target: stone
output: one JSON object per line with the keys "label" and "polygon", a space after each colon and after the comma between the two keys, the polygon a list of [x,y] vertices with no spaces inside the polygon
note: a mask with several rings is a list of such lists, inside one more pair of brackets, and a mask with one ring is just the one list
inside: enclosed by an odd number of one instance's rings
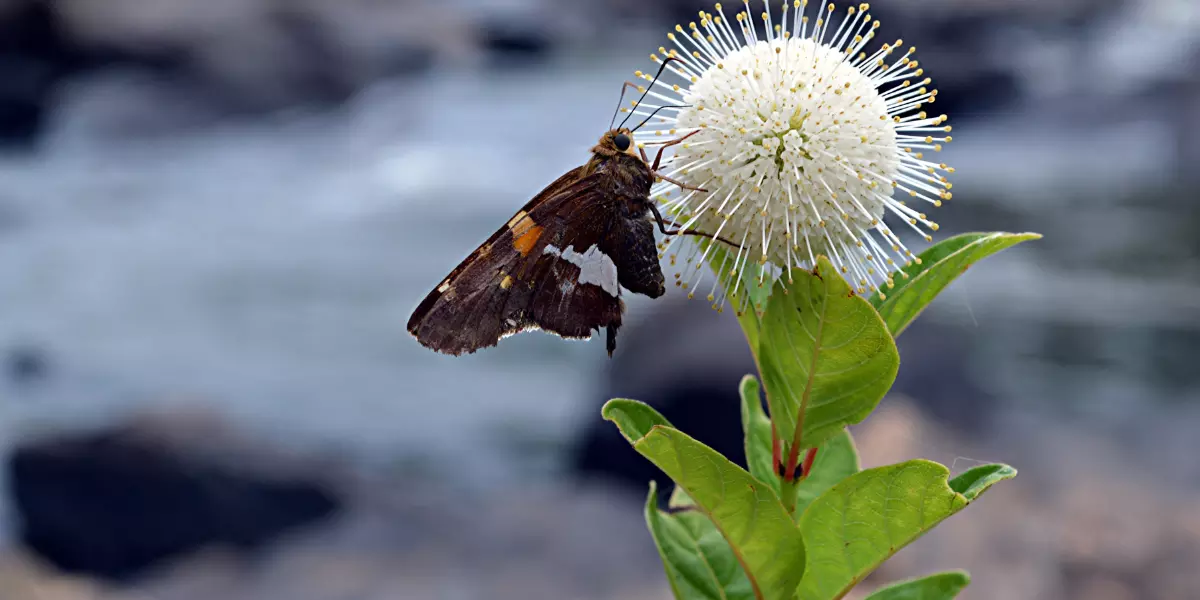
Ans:
{"label": "stone", "polygon": [[0,88],[0,142],[11,144],[27,144],[33,141],[43,124],[54,87],[58,81],[72,70],[77,61],[76,53],[60,29],[53,13],[47,4],[13,0],[0,4],[0,78],[5,83]]}
{"label": "stone", "polygon": [[262,547],[286,532],[327,518],[339,510],[339,498],[319,479],[253,465],[253,460],[234,462],[227,440],[205,428],[179,427],[194,437],[188,444],[170,442],[171,438],[148,426],[154,421],[83,434],[69,434],[24,444],[15,449],[7,468],[23,544],[61,570],[117,580],[128,579],[165,560],[214,545],[246,550]]}

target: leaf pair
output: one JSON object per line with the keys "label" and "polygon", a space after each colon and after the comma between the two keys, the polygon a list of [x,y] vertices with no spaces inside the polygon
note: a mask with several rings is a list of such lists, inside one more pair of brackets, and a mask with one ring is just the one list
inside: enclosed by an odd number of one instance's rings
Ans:
{"label": "leaf pair", "polygon": [[612,400],[603,407],[602,415],[614,422],[633,447],[667,474],[691,498],[683,510],[697,512],[724,540],[728,554],[713,555],[723,550],[700,542],[705,537],[712,542],[712,532],[702,529],[703,522],[682,515],[659,518],[654,505],[656,498],[653,488],[647,506],[648,522],[663,555],[674,590],[678,598],[723,598],[726,585],[738,581],[721,575],[730,561],[738,564],[745,576],[752,598],[790,598],[800,582],[805,563],[804,543],[778,496],[771,488],[720,454],[672,427],[661,414],[643,403],[630,400]]}
{"label": "leaf pair", "polygon": [[[925,460],[912,460],[904,463],[863,471],[842,481],[814,500],[800,519],[799,526],[808,549],[806,573],[796,597],[802,600],[827,600],[843,598],[852,588],[900,549],[923,535],[945,519],[966,507],[993,484],[1016,476],[1016,470],[1006,465],[993,464],[976,467],[949,481],[949,471],[945,466]],[[935,600],[954,597],[950,595],[923,595],[914,597]],[[927,586],[941,586],[943,582],[914,583],[908,584],[923,589]],[[885,598],[906,597],[881,595]]]}
{"label": "leaf pair", "polygon": [[[794,525],[775,491],[751,474],[675,428],[648,405],[629,400],[612,400],[604,408],[604,414],[638,450],[678,483],[667,512],[659,509],[657,491],[652,487],[646,503],[646,519],[661,555],[674,595],[681,599],[782,599],[823,600],[840,598],[889,557],[951,515],[961,510],[996,482],[1013,477],[1017,471],[1004,465],[984,465],[949,481],[946,467],[922,460],[858,472],[833,485],[826,484],[858,461],[848,434],[842,432],[821,449],[831,458],[814,464],[810,477],[796,491],[815,497]],[[963,575],[941,574],[880,590],[878,598],[950,598],[967,583]],[[932,596],[932,588],[953,591]]]}
{"label": "leaf pair", "polygon": [[781,448],[780,458],[790,473],[802,451],[817,447],[848,425],[859,423],[874,410],[891,386],[899,369],[899,355],[893,341],[941,291],[976,261],[1024,241],[1041,237],[1037,234],[973,233],[953,237],[930,248],[903,270],[893,289],[867,300],[857,296],[828,258],[821,256],[812,273],[797,269],[780,277],[769,298],[764,298],[753,272],[742,283],[750,293],[752,304],[765,310],[748,310],[738,317],[752,348],[766,389],[770,413]]}
{"label": "leaf pair", "polygon": [[[790,490],[795,495],[791,502],[784,501],[786,506],[794,506],[793,516],[797,520],[811,502],[835,484],[860,470],[858,454],[849,433],[843,430],[826,440],[820,447],[810,473]],[[761,481],[770,485],[777,494],[781,493],[780,480],[773,463],[770,420],[763,410],[759,393],[759,383],[753,376],[747,375],[742,381],[740,387],[742,420],[745,437],[745,453],[750,472]]]}

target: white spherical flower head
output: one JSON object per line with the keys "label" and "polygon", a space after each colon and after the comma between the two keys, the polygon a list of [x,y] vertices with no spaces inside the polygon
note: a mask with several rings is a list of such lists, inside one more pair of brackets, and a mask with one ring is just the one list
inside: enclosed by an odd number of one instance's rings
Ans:
{"label": "white spherical flower head", "polygon": [[[864,3],[837,15],[833,4],[814,11],[801,1],[785,4],[781,13],[762,12],[758,28],[748,6],[730,23],[718,3],[715,14],[700,12],[700,21],[669,35],[673,47],[651,57],[661,65],[660,78],[639,72],[638,76],[654,83],[632,111],[654,129],[636,131],[637,143],[651,150],[677,140],[659,173],[684,184],[680,196],[667,181],[655,187],[655,196],[684,227],[712,235],[736,246],[715,269],[732,276],[735,295],[749,263],[759,264],[759,284],[795,267],[811,268],[819,255],[827,255],[861,294],[892,283],[892,273],[915,258],[885,221],[902,222],[928,241],[937,227],[923,212],[925,205],[939,206],[950,197],[947,166],[924,158],[950,140],[944,116],[931,117],[920,109],[937,98],[910,50],[901,52],[902,40],[867,51],[878,25]],[[684,260],[698,269],[678,283],[692,289],[714,246],[703,244],[692,248]]]}

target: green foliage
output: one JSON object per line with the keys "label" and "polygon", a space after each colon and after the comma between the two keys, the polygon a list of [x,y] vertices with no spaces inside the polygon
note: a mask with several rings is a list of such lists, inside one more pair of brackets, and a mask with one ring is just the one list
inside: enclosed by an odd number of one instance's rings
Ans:
{"label": "green foliage", "polygon": [[728,543],[747,576],[756,599],[791,598],[803,572],[805,551],[801,534],[793,525],[789,515],[774,492],[747,472],[713,450],[673,428],[656,412],[644,404],[629,400],[612,400],[601,410],[605,418],[616,423],[635,449],[666,473],[694,500],[696,508],[710,519]]}
{"label": "green foliage", "polygon": [[740,387],[742,424],[745,440],[745,453],[747,464],[752,475],[760,481],[771,487],[776,494],[780,493],[780,484],[774,459],[772,453],[772,435],[771,422],[764,411],[759,394],[760,387],[756,378],[750,374],[742,379]]}
{"label": "green foliage", "polygon": [[[745,443],[746,458],[750,471],[756,478],[770,486],[776,493],[780,493],[780,480],[772,455],[771,422],[762,408],[758,382],[753,376],[748,375],[741,381],[741,411]],[[857,452],[850,434],[843,430],[824,442],[820,447],[810,473],[794,487],[795,501],[794,515],[796,519],[814,499],[841,480],[859,471],[860,467]]]}
{"label": "green foliage", "polygon": [[919,255],[919,262],[915,261],[902,269],[903,274],[895,277],[896,287],[886,292],[886,299],[878,294],[871,299],[871,303],[878,311],[894,336],[898,336],[935,297],[975,262],[1022,242],[1041,238],[1041,234],[1031,233],[972,233],[962,234],[939,242]]}
{"label": "green foliage", "polygon": [[[1016,469],[998,464],[978,466],[950,480],[948,468],[922,459],[861,472],[855,444],[845,427],[862,421],[878,404],[893,383],[900,364],[894,340],[937,295],[974,262],[1039,235],[1035,234],[975,233],[955,237],[932,246],[898,276],[894,288],[869,300],[856,296],[829,260],[820,256],[813,272],[796,269],[778,278],[773,288],[761,285],[763,271],[752,263],[739,276],[729,272],[732,256],[719,244],[708,247],[710,264],[735,299],[734,307],[764,383],[768,410],[764,411],[758,379],[749,374],[739,385],[747,471],[678,430],[653,408],[632,400],[611,400],[602,411],[636,450],[664,471],[676,484],[666,511],[658,509],[658,493],[652,484],[644,513],[676,598],[683,600],[839,600],[893,554],[972,502],[993,485],[1016,475]],[[889,585],[869,595],[869,600],[952,600],[970,581],[965,572],[947,572]],[[814,447],[815,459],[807,470],[791,469]]]}
{"label": "green foliage", "polygon": [[891,584],[875,591],[865,600],[950,600],[956,597],[970,582],[970,576],[965,571],[949,571]]}
{"label": "green foliage", "polygon": [[657,508],[658,498],[655,485],[652,481],[645,508],[645,517],[663,562],[670,585],[676,598],[724,600],[748,600],[755,597],[749,582],[730,546],[711,522],[690,503],[673,512],[665,512]]}
{"label": "green foliage", "polygon": [[[950,471],[942,465],[924,460],[915,460],[900,464],[862,471],[837,484],[811,504],[798,523],[808,549],[807,577],[802,581],[798,597],[802,600],[827,600],[841,598],[856,584],[899,550],[966,506],[994,483],[1015,476],[1016,470],[1003,465],[987,465],[973,469],[952,483],[947,480]],[[969,491],[971,495],[960,493],[957,489]]]}
{"label": "green foliage", "polygon": [[827,258],[821,257],[814,273],[795,269],[790,283],[783,277],[777,285],[763,317],[759,354],[759,364],[768,393],[768,405],[785,454],[818,446],[846,426],[860,422],[875,408],[893,383],[899,367],[899,353],[884,323],[868,301],[854,294]]}
{"label": "green foliage", "polygon": [[1013,467],[1001,464],[985,464],[970,469],[949,482],[950,488],[970,501],[974,500],[993,485],[1001,481],[1015,477],[1018,472]]}
{"label": "green foliage", "polygon": [[794,516],[798,520],[813,501],[839,482],[858,472],[861,468],[857,451],[849,432],[844,430],[825,441],[820,447],[810,473],[797,486],[796,491],[797,497]]}
{"label": "green foliage", "polygon": [[602,409],[602,416],[607,420],[612,421],[627,440],[633,443],[645,435],[655,426],[661,426],[672,427],[666,418],[653,408],[639,401],[623,399],[613,399],[606,403]]}

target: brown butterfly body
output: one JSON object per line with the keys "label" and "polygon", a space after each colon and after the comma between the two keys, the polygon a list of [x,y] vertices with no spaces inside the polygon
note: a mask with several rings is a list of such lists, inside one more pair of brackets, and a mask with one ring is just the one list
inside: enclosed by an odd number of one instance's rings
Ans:
{"label": "brown butterfly body", "polygon": [[570,339],[590,338],[594,331],[606,330],[609,355],[614,351],[624,308],[620,288],[656,299],[666,291],[650,217],[655,217],[664,233],[668,233],[649,196],[658,164],[650,165],[644,152],[639,155],[628,128],[608,130],[593,149],[591,160],[550,184],[459,265],[420,303],[409,321],[408,330],[423,345],[442,353],[459,355],[496,345],[502,337],[537,328]]}

